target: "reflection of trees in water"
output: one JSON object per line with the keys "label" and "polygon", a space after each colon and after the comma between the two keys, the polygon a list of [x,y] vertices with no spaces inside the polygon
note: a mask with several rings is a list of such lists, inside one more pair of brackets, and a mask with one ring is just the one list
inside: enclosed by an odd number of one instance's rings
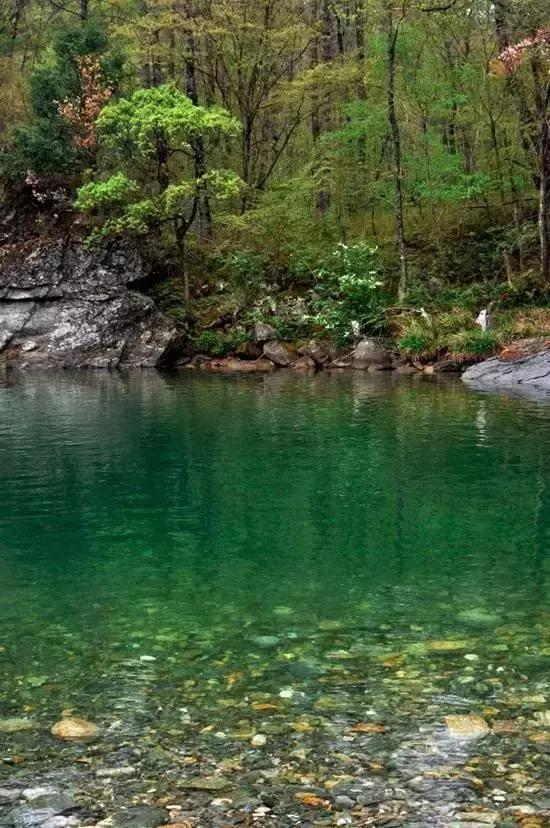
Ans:
{"label": "reflection of trees in water", "polygon": [[369,597],[383,613],[415,622],[466,604],[489,605],[494,601],[542,599],[544,556],[550,510],[543,449],[549,440],[542,414],[529,403],[497,397],[476,397],[460,385],[355,373],[306,378],[283,372],[260,378],[99,374],[29,378],[0,398],[0,459],[8,474],[4,505],[12,521],[0,520],[6,546],[18,551],[39,611],[67,613],[87,628],[112,636],[117,617],[134,617],[139,624],[152,608],[151,624],[209,625],[213,618],[267,619],[273,605],[295,603],[307,615],[339,616]]}

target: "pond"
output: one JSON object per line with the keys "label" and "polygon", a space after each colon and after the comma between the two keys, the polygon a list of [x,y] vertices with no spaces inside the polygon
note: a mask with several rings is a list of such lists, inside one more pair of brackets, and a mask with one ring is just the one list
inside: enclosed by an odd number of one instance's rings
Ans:
{"label": "pond", "polygon": [[[178,825],[372,825],[441,826],[545,824],[549,811],[550,723],[550,403],[474,393],[457,381],[346,373],[305,378],[286,373],[257,377],[53,372],[12,378],[0,391],[0,467],[3,481],[0,520],[0,775],[0,823],[30,826],[33,810],[14,797],[26,786],[47,785],[77,798],[55,825],[96,824],[99,820],[140,828],[160,822],[159,807]],[[94,722],[102,731],[93,744],[54,740],[49,728],[65,714]]]}

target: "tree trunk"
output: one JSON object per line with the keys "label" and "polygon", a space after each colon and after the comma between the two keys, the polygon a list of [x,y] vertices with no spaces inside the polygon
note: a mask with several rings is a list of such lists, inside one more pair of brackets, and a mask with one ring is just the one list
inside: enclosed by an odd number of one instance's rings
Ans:
{"label": "tree trunk", "polygon": [[[212,215],[208,193],[205,185],[199,185],[198,224],[199,237],[204,240],[211,240],[213,236]],[[195,39],[191,33],[187,39],[187,54],[185,62],[186,72],[186,92],[194,105],[198,105],[198,93],[195,58]],[[195,176],[198,181],[207,173],[205,148],[202,136],[197,136],[192,142],[192,149],[194,162]]]}
{"label": "tree trunk", "polygon": [[[311,47],[311,67],[315,68],[320,62],[327,63],[332,59],[332,46],[330,36],[330,11],[328,0],[316,0],[313,4],[313,24],[322,23],[322,36],[314,38]],[[320,142],[322,134],[330,128],[329,116],[326,110],[326,101],[322,102],[315,91],[312,96],[311,133],[315,153],[317,157],[314,174],[318,174],[321,168],[320,159]],[[321,184],[315,196],[315,210],[318,218],[322,219],[330,209],[331,197],[329,189]]]}
{"label": "tree trunk", "polygon": [[550,283],[550,84],[547,95],[547,110],[544,114],[542,125],[540,143],[540,190],[539,223],[541,246],[541,259],[543,280],[546,288]]}
{"label": "tree trunk", "polygon": [[183,277],[184,295],[184,299],[187,311],[188,313],[191,300],[191,294],[189,276],[186,259],[185,237],[186,233],[184,226],[176,219],[174,222],[174,231],[179,258],[179,262],[182,276]]}
{"label": "tree trunk", "polygon": [[152,74],[152,86],[160,86],[164,81],[161,63],[161,52],[160,31],[157,30],[153,36],[153,51]]}
{"label": "tree trunk", "polygon": [[402,302],[406,293],[408,272],[407,261],[404,216],[403,175],[401,139],[401,133],[396,110],[396,46],[400,28],[394,24],[392,0],[389,1],[388,8],[388,45],[387,50],[388,72],[388,117],[392,138],[394,170],[395,210],[396,243],[400,264],[400,275],[398,287],[398,301]]}

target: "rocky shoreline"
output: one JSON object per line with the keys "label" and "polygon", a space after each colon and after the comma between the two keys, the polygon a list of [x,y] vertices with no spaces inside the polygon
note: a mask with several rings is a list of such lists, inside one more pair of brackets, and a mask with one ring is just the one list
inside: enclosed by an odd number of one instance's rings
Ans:
{"label": "rocky shoreline", "polygon": [[499,355],[468,368],[463,376],[464,381],[474,388],[485,389],[518,389],[535,392],[550,392],[550,341],[530,340],[516,343],[506,349]]}
{"label": "rocky shoreline", "polygon": [[336,348],[326,341],[313,339],[306,344],[293,344],[281,341],[275,329],[263,323],[256,323],[252,335],[252,342],[246,357],[234,355],[218,358],[199,353],[180,359],[177,366],[188,369],[227,373],[268,373],[282,368],[300,372],[338,371],[347,369],[373,372],[392,371],[401,374],[461,372],[465,366],[463,362],[451,359],[444,359],[428,365],[403,359],[398,353],[374,338],[363,338],[351,348]]}
{"label": "rocky shoreline", "polygon": [[317,339],[304,343],[286,343],[271,325],[259,321],[249,332],[250,338],[241,351],[222,357],[189,352],[189,344],[172,320],[158,310],[153,299],[141,290],[151,275],[139,252],[128,243],[118,243],[91,250],[85,246],[78,234],[68,233],[51,238],[31,238],[24,242],[4,241],[0,249],[0,368],[30,369],[35,368],[117,369],[122,368],[176,368],[238,374],[260,374],[282,369],[305,373],[310,372],[352,370],[374,372],[391,371],[402,375],[452,373],[461,374],[470,386],[481,389],[518,388],[535,391],[550,391],[550,341],[521,341],[488,360],[445,357],[427,364],[419,359],[407,359],[385,343],[373,338],[364,338],[346,348],[336,348],[330,342]]}

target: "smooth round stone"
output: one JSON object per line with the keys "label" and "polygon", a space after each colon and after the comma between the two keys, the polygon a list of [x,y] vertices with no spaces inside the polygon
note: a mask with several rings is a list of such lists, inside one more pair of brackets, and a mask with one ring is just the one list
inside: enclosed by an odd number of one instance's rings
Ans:
{"label": "smooth round stone", "polygon": [[480,717],[473,715],[450,715],[445,717],[445,721],[449,735],[453,738],[461,740],[471,740],[480,738],[486,735],[490,732],[489,727],[486,721]]}
{"label": "smooth round stone", "polygon": [[31,719],[13,717],[13,718],[0,719],[0,733],[13,733],[30,730],[35,726]]}
{"label": "smooth round stone", "polygon": [[326,619],[319,622],[318,627],[321,631],[337,631],[342,629],[343,625],[341,621],[337,620]]}
{"label": "smooth round stone", "polygon": [[75,717],[67,717],[53,725],[51,729],[51,734],[56,738],[65,741],[78,741],[87,742],[96,740],[100,734],[100,729],[94,724],[83,719]]}
{"label": "smooth round stone", "polygon": [[431,640],[424,642],[425,649],[428,654],[437,655],[443,655],[467,652],[469,645],[469,641],[450,639],[449,640],[444,639],[440,640]]}
{"label": "smooth round stone", "polygon": [[497,615],[481,608],[473,608],[464,610],[458,613],[457,618],[458,621],[469,626],[476,627],[489,627],[498,625],[502,619]]}
{"label": "smooth round stone", "polygon": [[254,644],[261,648],[268,649],[273,648],[279,646],[280,640],[277,636],[267,635],[259,635],[261,636],[256,636],[251,640]]}
{"label": "smooth round stone", "polygon": [[355,807],[355,801],[349,797],[345,795],[340,795],[335,798],[334,805],[335,809],[339,811],[350,810]]}

